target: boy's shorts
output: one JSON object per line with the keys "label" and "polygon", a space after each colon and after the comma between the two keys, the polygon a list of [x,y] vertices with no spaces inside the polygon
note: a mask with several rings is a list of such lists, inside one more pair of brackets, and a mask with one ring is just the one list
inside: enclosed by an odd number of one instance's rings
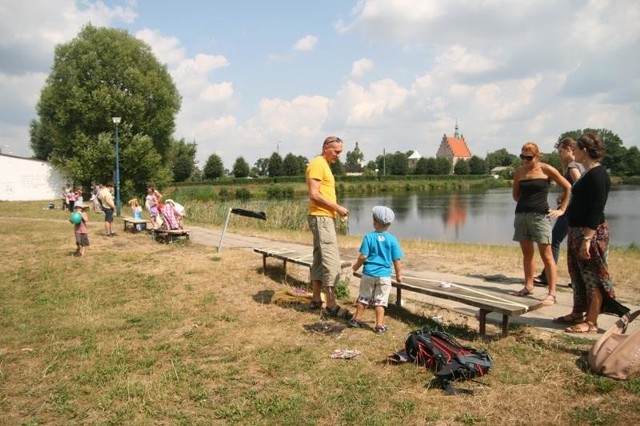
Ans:
{"label": "boy's shorts", "polygon": [[75,239],[77,244],[82,247],[87,247],[91,244],[89,244],[88,234],[82,233],[76,233],[75,235]]}
{"label": "boy's shorts", "polygon": [[387,307],[390,291],[392,287],[391,277],[375,277],[366,275],[362,275],[360,282],[359,297],[356,301],[365,305]]}
{"label": "boy's shorts", "polygon": [[542,244],[551,244],[552,230],[550,218],[546,214],[534,213],[516,213],[514,221],[514,232],[513,241],[530,241]]}

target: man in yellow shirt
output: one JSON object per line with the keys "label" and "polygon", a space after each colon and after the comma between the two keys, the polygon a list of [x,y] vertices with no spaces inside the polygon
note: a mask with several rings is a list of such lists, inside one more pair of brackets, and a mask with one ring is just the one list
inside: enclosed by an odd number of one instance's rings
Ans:
{"label": "man in yellow shirt", "polygon": [[102,207],[104,214],[105,220],[104,224],[106,236],[111,238],[117,234],[113,232],[113,216],[115,208],[115,204],[113,200],[113,183],[109,182],[108,186],[102,186],[102,187],[98,195],[98,198]]}
{"label": "man in yellow shirt", "polygon": [[321,292],[324,287],[326,298],[326,304],[325,313],[331,317],[337,317],[349,320],[353,316],[350,312],[337,304],[335,288],[340,276],[341,268],[341,262],[337,242],[335,223],[336,216],[344,217],[348,216],[348,209],[338,204],[335,189],[335,180],[329,165],[336,161],[343,150],[343,142],[339,137],[329,136],[323,141],[322,153],[309,163],[306,172],[306,179],[310,201],[307,220],[313,236],[313,262],[311,268],[312,299],[311,308],[318,309],[322,307]]}

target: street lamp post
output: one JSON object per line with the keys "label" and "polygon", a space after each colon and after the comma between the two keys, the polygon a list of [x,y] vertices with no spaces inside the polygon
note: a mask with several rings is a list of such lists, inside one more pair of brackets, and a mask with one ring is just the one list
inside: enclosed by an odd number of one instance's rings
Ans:
{"label": "street lamp post", "polygon": [[115,189],[116,195],[116,215],[120,216],[121,212],[120,191],[120,180],[119,157],[119,148],[118,127],[121,121],[121,117],[112,117],[112,120],[115,125],[115,154],[116,152],[115,161]]}

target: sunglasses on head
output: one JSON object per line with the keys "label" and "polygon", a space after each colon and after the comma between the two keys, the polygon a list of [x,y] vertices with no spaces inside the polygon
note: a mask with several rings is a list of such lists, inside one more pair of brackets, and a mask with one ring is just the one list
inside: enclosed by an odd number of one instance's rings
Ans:
{"label": "sunglasses on head", "polygon": [[532,161],[535,157],[536,156],[530,155],[528,155],[520,154],[520,159],[523,160]]}

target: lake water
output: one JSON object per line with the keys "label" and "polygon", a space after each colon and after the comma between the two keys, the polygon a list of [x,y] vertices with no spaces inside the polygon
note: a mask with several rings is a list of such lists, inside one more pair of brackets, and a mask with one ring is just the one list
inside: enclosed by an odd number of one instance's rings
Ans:
{"label": "lake water", "polygon": [[[400,238],[420,239],[453,242],[483,243],[502,245],[517,245],[512,241],[515,204],[512,198],[510,188],[504,188],[471,193],[443,194],[426,193],[344,198],[339,201],[350,210],[348,226],[350,235],[362,235],[372,230],[371,208],[376,205],[386,205],[394,210],[396,218],[389,231]],[[640,246],[640,188],[633,186],[615,186],[610,192],[605,212],[610,229],[610,245],[618,247],[628,247],[632,242]],[[550,205],[555,205],[556,192],[549,195]]]}

